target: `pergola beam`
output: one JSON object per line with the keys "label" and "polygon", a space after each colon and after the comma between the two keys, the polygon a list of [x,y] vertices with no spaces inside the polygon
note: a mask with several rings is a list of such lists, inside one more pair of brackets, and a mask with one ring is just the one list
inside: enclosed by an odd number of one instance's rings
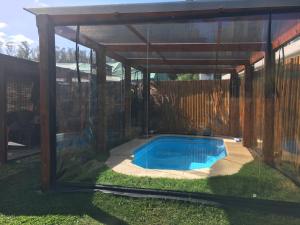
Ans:
{"label": "pergola beam", "polygon": [[288,43],[290,41],[300,36],[300,22],[298,22],[293,26],[291,27],[286,31],[281,34],[277,37],[275,39],[272,43],[272,46],[274,50],[278,49],[279,48],[283,45]]}
{"label": "pergola beam", "polygon": [[[300,22],[297,22],[294,26],[290,27],[287,31],[284,32],[273,40],[272,43],[272,47],[274,51],[283,46],[294,39],[300,36]],[[250,64],[256,63],[257,62],[265,57],[265,52],[260,50],[259,52],[252,53],[251,57],[250,58]]]}
{"label": "pergola beam", "polygon": [[163,60],[159,59],[141,59],[137,58],[135,59],[128,59],[129,64],[132,65],[148,65],[146,64],[153,65],[231,65],[235,66],[240,65],[245,65],[249,64],[249,60],[237,59],[218,59],[220,60],[212,59],[167,59]]}
{"label": "pergola beam", "polygon": [[[246,51],[250,52],[255,51],[260,51],[264,49],[265,43],[261,42],[255,42],[251,43],[219,43],[221,44],[215,43],[151,43],[151,46],[149,46],[149,51],[154,52],[152,51],[167,52],[204,52],[227,51]],[[128,44],[120,43],[108,44],[108,43],[104,45],[108,50],[112,51],[121,52],[147,52],[147,45],[138,43]]]}
{"label": "pergola beam", "polygon": [[175,68],[177,67],[170,69],[166,68],[162,68],[156,67],[158,68],[152,67],[151,69],[151,67],[148,69],[149,73],[175,73],[205,73],[203,74],[218,73],[225,74],[234,72],[236,70],[233,68]]}

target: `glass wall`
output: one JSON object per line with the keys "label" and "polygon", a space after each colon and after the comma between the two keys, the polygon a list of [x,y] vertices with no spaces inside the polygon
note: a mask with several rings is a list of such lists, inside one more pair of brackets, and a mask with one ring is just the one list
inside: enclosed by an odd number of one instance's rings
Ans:
{"label": "glass wall", "polygon": [[[99,101],[97,93],[96,76],[90,62],[86,72],[82,70],[85,59],[79,57],[81,82],[77,80],[76,61],[73,57],[70,63],[75,64],[75,70],[57,69],[57,176],[60,181],[82,183],[116,185],[130,187],[185,191],[249,198],[300,202],[300,188],[281,172],[288,171],[298,179],[299,173],[299,115],[299,90],[297,78],[299,62],[297,52],[287,57],[288,49],[298,49],[297,40],[285,45],[285,49],[278,49],[278,44],[287,36],[281,36],[298,24],[297,14],[272,16],[271,27],[268,27],[270,15],[232,17],[187,21],[145,24],[81,26],[80,31],[85,36],[106,47],[107,57],[106,79],[107,151],[96,148],[97,134],[95,117],[100,115],[97,111]],[[276,81],[274,128],[274,154],[275,164],[267,164],[263,158],[264,144],[265,120],[269,113],[265,111],[266,95],[265,86],[272,85],[266,76],[275,76],[275,74],[265,74],[264,52],[267,44],[269,34],[272,40],[273,47],[276,52]],[[154,80],[150,78],[150,108],[144,104],[142,79],[144,74],[213,74],[214,80]],[[130,107],[132,135],[128,139],[125,135],[125,74],[124,65],[112,58],[116,56],[131,67]],[[231,101],[235,96],[230,87],[232,81],[219,79],[221,74],[229,74],[242,71],[249,61],[254,68],[254,74],[243,73],[240,84],[240,101]],[[252,146],[248,149],[244,147],[240,139],[232,137],[230,129],[235,121],[246,133],[244,124],[250,120],[253,131],[251,135]],[[141,136],[144,120],[149,120],[150,128],[148,137]],[[247,76],[251,76],[252,90],[250,97],[245,98],[247,90]],[[245,105],[249,103],[251,110],[246,112]],[[168,128],[166,133],[162,131],[161,124]],[[73,46],[70,55],[75,55]],[[145,118],[146,110],[151,113]],[[230,115],[234,110],[236,117]],[[239,107],[238,111],[232,107]],[[276,169],[276,164],[281,170]]]}

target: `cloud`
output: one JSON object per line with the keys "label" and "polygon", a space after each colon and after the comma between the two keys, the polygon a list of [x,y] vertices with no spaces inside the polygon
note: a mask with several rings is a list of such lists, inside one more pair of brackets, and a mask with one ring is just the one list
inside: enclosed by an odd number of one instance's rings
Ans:
{"label": "cloud", "polygon": [[31,45],[34,44],[34,41],[31,39],[27,37],[22,34],[12,35],[8,35],[3,32],[0,32],[0,42],[5,43],[3,44],[9,43],[13,45],[17,46],[21,43],[23,42],[27,42]]}
{"label": "cloud", "polygon": [[40,1],[41,0],[34,0],[36,6],[41,7],[48,7],[49,5]]}
{"label": "cloud", "polygon": [[4,29],[3,28],[7,27],[7,24],[4,22],[0,22],[0,29]]}
{"label": "cloud", "polygon": [[5,36],[6,38],[6,34],[2,32],[0,32],[0,41],[1,43],[5,43],[6,41]]}
{"label": "cloud", "polygon": [[27,37],[22,34],[18,34],[16,35],[12,35],[8,37],[8,42],[11,42],[19,44],[19,43],[24,42],[28,42],[30,45],[34,43],[35,42],[31,39]]}

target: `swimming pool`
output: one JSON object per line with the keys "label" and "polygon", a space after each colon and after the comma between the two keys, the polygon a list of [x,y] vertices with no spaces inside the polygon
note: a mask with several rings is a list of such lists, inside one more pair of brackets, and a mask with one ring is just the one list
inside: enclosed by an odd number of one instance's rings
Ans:
{"label": "swimming pool", "polygon": [[138,148],[134,153],[133,164],[148,169],[177,170],[192,170],[204,168],[209,168],[215,163],[222,158],[226,157],[226,149],[224,143],[222,139],[212,138],[203,138],[180,136],[163,136],[154,139],[146,144]]}

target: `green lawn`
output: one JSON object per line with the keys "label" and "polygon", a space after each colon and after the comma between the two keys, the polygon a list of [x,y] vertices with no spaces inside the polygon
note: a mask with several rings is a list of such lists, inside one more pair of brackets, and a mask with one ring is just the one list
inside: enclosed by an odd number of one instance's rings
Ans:
{"label": "green lawn", "polygon": [[114,172],[114,171],[103,165],[103,159],[99,160],[94,159],[82,164],[78,167],[78,163],[67,169],[70,171],[69,176],[65,176],[61,181],[82,182],[89,183],[108,184],[135,187],[162,189],[196,192],[202,192],[218,194],[251,198],[255,196],[262,199],[277,200],[300,202],[300,188],[297,186],[289,179],[276,170],[268,166],[257,159],[247,164],[236,174],[228,176],[221,176],[204,179],[187,180],[171,179],[158,178],[140,177],[129,176]]}
{"label": "green lawn", "polygon": [[[240,225],[255,224],[283,224],[287,225],[292,224],[300,224],[300,218],[283,216],[276,214],[272,214],[262,211],[247,210],[230,208],[224,209],[204,206],[196,204],[146,199],[136,199],[121,197],[116,197],[111,195],[96,193],[69,193],[71,194],[54,193],[42,194],[39,190],[39,185],[40,165],[37,159],[24,160],[20,163],[14,163],[0,168],[0,224],[98,224],[107,224],[111,225],[120,224],[135,224],[140,225],[145,224],[149,225],[154,224],[202,224],[209,225],[216,224],[220,225],[225,224],[236,224]],[[117,175],[106,169],[104,174],[98,178],[109,182],[109,174],[112,178]],[[123,182],[127,184],[134,181],[133,185],[139,186],[132,177],[129,177]],[[165,180],[163,185],[171,181]],[[154,185],[150,182],[149,186]]]}

